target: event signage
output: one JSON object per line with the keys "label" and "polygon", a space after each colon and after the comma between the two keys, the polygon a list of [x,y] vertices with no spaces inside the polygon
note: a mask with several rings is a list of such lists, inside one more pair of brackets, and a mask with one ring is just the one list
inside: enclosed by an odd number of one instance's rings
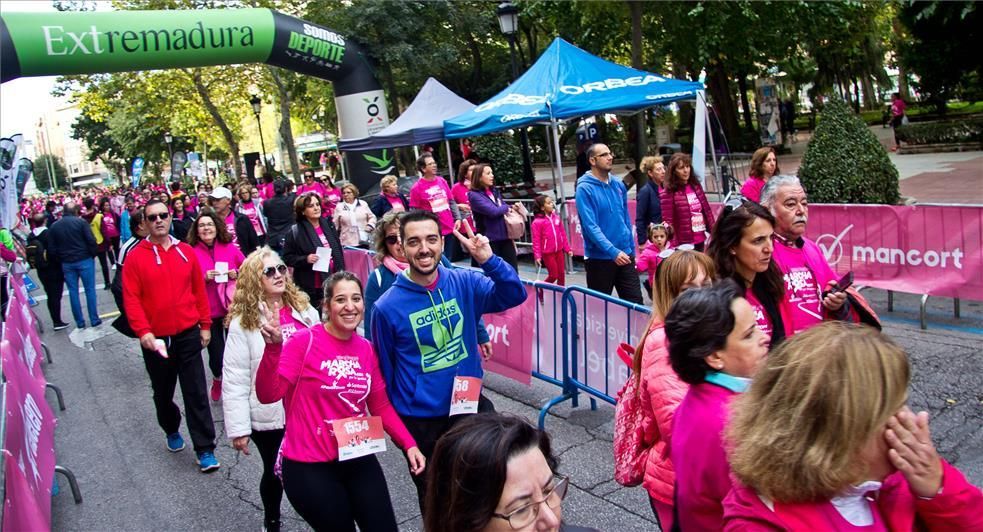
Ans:
{"label": "event signage", "polygon": [[537,344],[537,338],[535,325],[537,320],[536,307],[537,295],[532,287],[526,286],[527,296],[524,304],[498,313],[487,314],[483,316],[486,329],[492,345],[493,354],[491,358],[485,362],[485,368],[525,384],[529,384],[533,358]]}
{"label": "event signage", "polygon": [[16,174],[16,183],[18,199],[22,198],[27,182],[33,173],[33,163],[30,159],[24,158],[20,158],[18,162]]}
{"label": "event signage", "polygon": [[0,223],[2,227],[13,228],[17,225],[19,212],[17,186],[16,187],[17,169],[16,162],[23,139],[23,135],[17,134],[9,138],[0,139]]}
{"label": "event signage", "polygon": [[132,175],[132,186],[135,188],[139,186],[140,180],[144,167],[145,160],[141,157],[137,157],[133,159],[131,175]]}

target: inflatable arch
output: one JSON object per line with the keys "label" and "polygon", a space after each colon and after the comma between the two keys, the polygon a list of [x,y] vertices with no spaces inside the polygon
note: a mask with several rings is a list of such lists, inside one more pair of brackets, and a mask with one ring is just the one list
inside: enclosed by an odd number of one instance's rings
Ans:
{"label": "inflatable arch", "polygon": [[[267,63],[333,82],[341,138],[356,138],[369,135],[387,126],[389,121],[383,90],[374,75],[367,59],[357,45],[333,30],[267,9],[247,9],[36,13],[6,13],[0,16],[0,83],[25,76],[83,74],[250,63]],[[364,192],[375,187],[381,177],[395,170],[392,151],[350,153],[346,155],[349,178]]]}

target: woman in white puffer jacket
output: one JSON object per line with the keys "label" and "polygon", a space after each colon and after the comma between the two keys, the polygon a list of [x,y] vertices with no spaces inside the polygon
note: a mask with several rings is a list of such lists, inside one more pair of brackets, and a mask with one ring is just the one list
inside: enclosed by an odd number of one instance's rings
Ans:
{"label": "woman in white puffer jacket", "polygon": [[285,340],[296,331],[319,324],[319,313],[310,305],[308,296],[297,288],[279,256],[265,245],[253,252],[240,267],[235,294],[227,316],[228,335],[225,346],[222,385],[223,408],[226,432],[236,450],[248,454],[250,438],[255,443],[262,459],[264,468],[260,484],[260,493],[264,508],[264,528],[268,531],[280,530],[280,505],[283,493],[281,484],[274,474],[273,468],[284,433],[284,410],[281,402],[270,404],[261,404],[256,397],[255,384],[256,373],[266,346],[260,330],[263,323],[275,320],[279,322]]}

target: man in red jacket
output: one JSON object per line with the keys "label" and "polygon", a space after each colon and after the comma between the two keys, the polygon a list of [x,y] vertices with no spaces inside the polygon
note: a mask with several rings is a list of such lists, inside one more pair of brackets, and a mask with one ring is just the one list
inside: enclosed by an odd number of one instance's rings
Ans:
{"label": "man in red jacket", "polygon": [[139,339],[146,368],[151,380],[158,423],[167,435],[167,448],[172,452],[183,450],[186,444],[179,432],[181,413],[173,399],[176,383],[180,379],[188,426],[200,469],[205,474],[221,467],[214,455],[215,429],[206,393],[206,382],[201,350],[209,343],[211,319],[202,272],[192,248],[172,237],[169,232],[171,223],[167,206],[159,200],[150,200],[145,207],[145,223],[149,229],[149,236],[131,249],[125,260],[123,272],[124,307],[131,326]]}

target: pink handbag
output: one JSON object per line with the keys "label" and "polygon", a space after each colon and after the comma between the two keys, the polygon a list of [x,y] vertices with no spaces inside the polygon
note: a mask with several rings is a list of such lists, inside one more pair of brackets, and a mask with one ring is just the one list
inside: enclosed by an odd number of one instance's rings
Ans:
{"label": "pink handbag", "polygon": [[[647,452],[643,440],[643,421],[639,391],[639,379],[630,374],[628,379],[618,395],[615,409],[613,450],[615,466],[615,480],[620,484],[627,487],[637,486],[643,482]],[[631,368],[635,348],[627,343],[622,343],[617,350],[619,357]]]}

